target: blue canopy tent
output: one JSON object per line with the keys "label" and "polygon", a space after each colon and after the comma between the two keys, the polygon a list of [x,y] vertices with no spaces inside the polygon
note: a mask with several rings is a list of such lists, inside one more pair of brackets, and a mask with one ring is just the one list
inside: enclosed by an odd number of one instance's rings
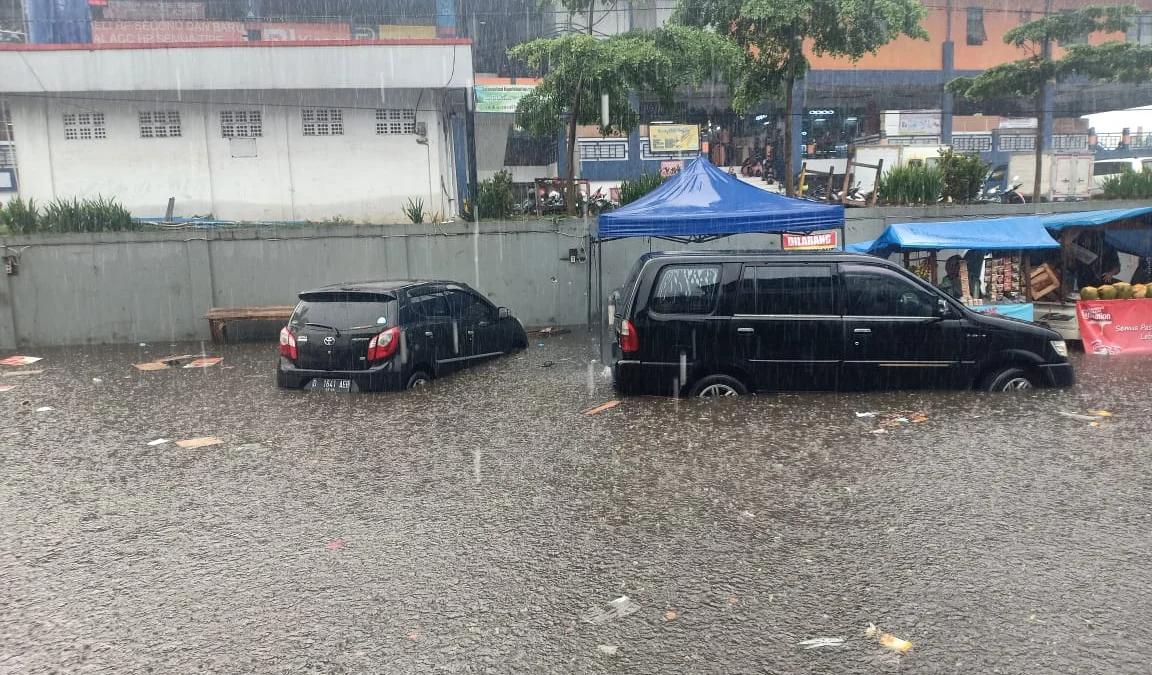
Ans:
{"label": "blue canopy tent", "polygon": [[[733,235],[751,233],[801,233],[827,229],[843,229],[845,207],[786,197],[763,190],[721,170],[701,155],[650,193],[632,203],[602,214],[591,225],[589,235],[590,251],[594,251],[597,279],[595,293],[592,287],[592,265],[589,265],[589,324],[597,323],[603,331],[602,318],[599,313],[603,296],[603,268],[600,248],[603,242],[632,237],[648,237],[681,243],[703,243]],[[597,297],[597,317],[592,314],[592,297]]]}
{"label": "blue canopy tent", "polygon": [[788,233],[840,228],[844,226],[844,206],[818,203],[770,193],[726,173],[701,156],[694,160],[655,190],[634,202],[599,216],[591,232],[592,239],[599,242],[631,237],[650,237],[683,243],[708,241],[731,235],[746,233]]}

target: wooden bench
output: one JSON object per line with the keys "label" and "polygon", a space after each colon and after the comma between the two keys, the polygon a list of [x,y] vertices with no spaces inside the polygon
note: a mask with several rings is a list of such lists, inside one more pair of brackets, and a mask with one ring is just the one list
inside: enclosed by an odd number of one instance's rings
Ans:
{"label": "wooden bench", "polygon": [[227,341],[227,323],[233,321],[278,321],[286,323],[294,311],[294,306],[264,306],[262,307],[250,307],[212,308],[206,313],[205,317],[209,322],[210,331],[213,342]]}

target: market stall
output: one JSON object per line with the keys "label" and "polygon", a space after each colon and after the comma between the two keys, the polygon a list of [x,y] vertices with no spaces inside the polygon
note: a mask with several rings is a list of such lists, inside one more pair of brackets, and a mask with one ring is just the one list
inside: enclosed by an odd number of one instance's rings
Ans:
{"label": "market stall", "polygon": [[[1052,283],[1043,270],[1032,270],[1027,252],[1059,248],[1059,243],[1049,235],[1040,219],[1036,215],[971,221],[915,223],[890,225],[877,239],[848,246],[848,250],[867,253],[887,258],[898,253],[902,255],[904,267],[934,285],[940,285],[938,270],[938,252],[945,250],[967,250],[969,254],[958,268],[961,301],[975,311],[1012,317],[1031,321],[1034,317],[1033,292]],[[969,275],[974,273],[982,274],[981,294],[973,294],[974,285]]]}
{"label": "market stall", "polygon": [[[1105,280],[1113,283],[1098,284],[1079,278],[1119,263],[1102,264],[1101,260],[1120,253],[1136,256],[1146,264],[1152,257],[1152,207],[1131,208],[1052,214],[1041,218],[1046,228],[1060,237],[1062,253],[1053,265],[1059,286],[1037,305],[1038,317],[1069,340],[1081,340],[1087,352],[1101,354],[1152,354],[1152,304],[1149,300],[1149,287],[1138,278]],[[1086,246],[1086,238],[1096,245]]]}

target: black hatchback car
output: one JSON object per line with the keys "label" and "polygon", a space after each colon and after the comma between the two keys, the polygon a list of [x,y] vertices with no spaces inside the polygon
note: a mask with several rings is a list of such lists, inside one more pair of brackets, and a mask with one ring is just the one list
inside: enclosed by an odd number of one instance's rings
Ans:
{"label": "black hatchback car", "polygon": [[873,256],[843,253],[699,252],[647,253],[636,263],[623,289],[614,294],[609,307],[616,331],[613,355],[614,382],[621,392],[689,394],[695,396],[740,395],[751,391],[900,389],[905,388],[975,388],[994,391],[1073,385],[1074,377],[1064,341],[1056,331],[1028,322],[977,313],[896,265]]}
{"label": "black hatchback car", "polygon": [[277,383],[281,388],[341,391],[400,390],[414,388],[476,362],[528,346],[524,326],[505,308],[498,307],[464,283],[449,281],[378,281],[339,284],[303,292],[287,326],[281,330]]}

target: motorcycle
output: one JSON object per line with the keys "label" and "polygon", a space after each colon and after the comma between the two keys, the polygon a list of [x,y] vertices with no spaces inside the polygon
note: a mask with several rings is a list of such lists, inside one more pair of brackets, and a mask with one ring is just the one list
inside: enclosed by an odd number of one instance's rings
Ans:
{"label": "motorcycle", "polygon": [[1026,199],[1019,191],[1023,184],[1019,180],[1019,176],[1014,176],[1012,185],[1001,194],[1001,203],[1010,204],[1022,204],[1026,203]]}
{"label": "motorcycle", "polygon": [[614,209],[620,205],[604,195],[602,189],[598,189],[588,200],[587,205],[587,214],[594,217],[602,213]]}
{"label": "motorcycle", "polygon": [[764,172],[764,158],[760,156],[746,158],[741,166],[740,173],[746,177],[762,177]]}
{"label": "motorcycle", "polygon": [[559,191],[553,190],[547,193],[542,190],[540,192],[539,204],[535,199],[528,197],[521,205],[521,209],[524,214],[534,214],[539,215],[550,214],[554,214],[566,212],[566,204],[562,195]]}

